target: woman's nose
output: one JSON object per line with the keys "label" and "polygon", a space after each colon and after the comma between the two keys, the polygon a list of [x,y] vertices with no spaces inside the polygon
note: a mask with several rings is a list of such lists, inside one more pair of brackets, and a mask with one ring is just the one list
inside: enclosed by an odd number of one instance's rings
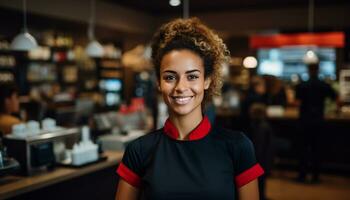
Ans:
{"label": "woman's nose", "polygon": [[177,82],[175,89],[176,92],[182,92],[186,91],[188,87],[187,80],[184,78],[180,78]]}

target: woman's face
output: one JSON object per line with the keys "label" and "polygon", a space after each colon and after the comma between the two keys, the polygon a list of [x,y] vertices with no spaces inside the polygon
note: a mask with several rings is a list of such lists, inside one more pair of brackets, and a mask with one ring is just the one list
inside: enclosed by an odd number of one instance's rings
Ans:
{"label": "woman's face", "polygon": [[210,78],[205,79],[204,74],[205,74],[203,59],[195,53],[189,50],[172,50],[163,56],[160,66],[159,89],[163,96],[165,102],[169,108],[170,114],[180,115],[182,116],[194,113],[202,114],[201,105],[204,95],[204,90],[209,88],[210,84]]}

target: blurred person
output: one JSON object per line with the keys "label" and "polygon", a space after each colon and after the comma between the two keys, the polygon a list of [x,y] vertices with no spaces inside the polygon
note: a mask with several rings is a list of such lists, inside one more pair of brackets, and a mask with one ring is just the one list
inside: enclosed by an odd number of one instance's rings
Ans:
{"label": "blurred person", "polygon": [[274,76],[267,75],[266,77],[265,75],[266,83],[266,101],[267,105],[274,105],[274,106],[278,105],[284,107],[288,106],[287,105],[287,98],[284,84],[283,84],[282,80],[281,80]]}
{"label": "blurred person", "polygon": [[249,127],[250,123],[250,116],[249,111],[252,105],[256,103],[266,104],[266,83],[264,79],[260,76],[253,76],[251,80],[249,89],[248,90],[246,96],[243,101],[241,105],[241,113],[240,117],[242,121],[241,125],[243,130],[247,131]]}
{"label": "blurred person", "polygon": [[264,173],[261,167],[256,160],[252,143],[243,133],[224,129],[219,126],[212,126],[208,117],[204,115],[204,104],[214,95],[219,95],[221,87],[221,65],[229,59],[229,53],[225,45],[217,35],[197,18],[189,19],[175,19],[161,26],[154,36],[152,44],[152,56],[158,79],[158,88],[168,109],[169,117],[162,128],[139,138],[129,144],[126,149],[122,161],[116,170],[120,177],[116,195],[116,200],[153,199],[196,199],[207,200],[226,199],[255,200],[259,199],[257,178]]}
{"label": "blurred person", "polygon": [[337,95],[330,85],[319,79],[318,75],[319,69],[318,63],[308,65],[309,81],[303,82],[296,86],[296,98],[299,102],[300,105],[299,110],[299,116],[301,131],[298,139],[299,147],[299,175],[296,181],[305,182],[309,171],[311,171],[312,177],[311,182],[316,183],[320,181],[319,177],[320,175],[320,138],[322,135],[322,127],[324,123],[324,116],[325,102],[327,98],[335,100]]}
{"label": "blurred person", "polygon": [[21,120],[15,115],[18,115],[19,111],[19,103],[18,92],[17,88],[14,84],[10,83],[0,83],[0,131],[3,135],[11,133],[12,129],[12,126],[21,123]]}
{"label": "blurred person", "polygon": [[264,169],[265,174],[259,177],[259,190],[260,200],[264,200],[268,198],[266,198],[266,178],[270,173],[272,167],[273,161],[273,147],[272,143],[273,139],[273,132],[271,127],[266,117],[266,105],[261,103],[255,103],[251,105],[249,111],[250,119],[249,136],[253,143],[255,148],[256,157],[258,161]]}

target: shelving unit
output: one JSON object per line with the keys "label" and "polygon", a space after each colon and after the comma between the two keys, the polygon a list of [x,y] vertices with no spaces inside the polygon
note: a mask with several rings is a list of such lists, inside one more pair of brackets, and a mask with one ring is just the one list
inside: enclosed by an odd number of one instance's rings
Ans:
{"label": "shelving unit", "polygon": [[98,84],[99,92],[101,92],[103,96],[105,107],[113,109],[117,106],[119,106],[122,101],[123,91],[125,81],[124,80],[125,76],[124,75],[124,69],[121,62],[121,59],[117,58],[96,58],[95,60],[97,69],[98,79]]}
{"label": "shelving unit", "polygon": [[0,50],[0,82],[10,82],[15,80],[15,68],[17,61],[16,57],[13,55],[12,55],[10,51],[2,50]]}

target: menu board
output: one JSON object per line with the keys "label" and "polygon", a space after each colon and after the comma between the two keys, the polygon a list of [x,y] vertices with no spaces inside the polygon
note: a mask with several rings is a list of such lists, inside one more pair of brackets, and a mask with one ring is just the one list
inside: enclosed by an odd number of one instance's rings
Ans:
{"label": "menu board", "polygon": [[[308,80],[309,77],[307,67],[303,60],[306,53],[310,48],[308,47],[285,47],[281,48],[268,48],[258,49],[257,55],[258,59],[258,67],[257,72],[262,75],[264,74],[273,75],[286,80],[290,80],[294,77],[299,77],[303,80]],[[333,48],[321,48],[313,47],[312,49],[318,57],[319,61],[319,75],[321,79],[328,78],[334,80],[336,79],[336,50]]]}

